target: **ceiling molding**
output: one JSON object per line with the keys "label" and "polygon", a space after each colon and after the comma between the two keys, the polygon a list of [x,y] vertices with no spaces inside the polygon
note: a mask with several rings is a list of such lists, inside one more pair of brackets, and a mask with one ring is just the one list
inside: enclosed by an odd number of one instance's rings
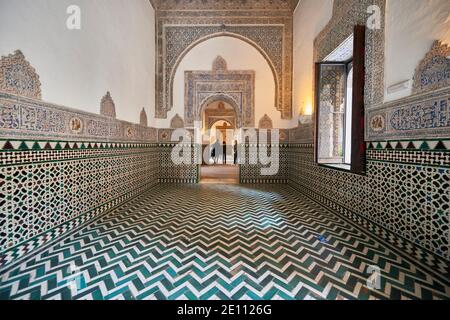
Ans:
{"label": "ceiling molding", "polygon": [[230,0],[226,1],[220,0],[149,0],[155,10],[166,11],[177,11],[200,10],[211,10],[215,11],[230,10],[248,11],[259,10],[277,10],[294,12],[299,0]]}

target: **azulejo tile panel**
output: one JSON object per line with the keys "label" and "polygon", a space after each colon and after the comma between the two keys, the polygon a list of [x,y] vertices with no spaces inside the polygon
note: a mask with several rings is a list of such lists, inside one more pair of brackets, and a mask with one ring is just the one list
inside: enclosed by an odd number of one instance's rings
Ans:
{"label": "azulejo tile panel", "polygon": [[[87,214],[100,213],[99,206],[107,210],[109,202],[118,204],[117,199],[124,199],[135,190],[154,185],[158,180],[158,164],[159,156],[157,146],[151,144],[95,142],[80,142],[55,141],[51,143],[47,141],[9,141],[1,140],[0,145],[4,146],[0,151],[0,192],[2,199],[0,206],[0,251],[3,256],[7,256],[6,250],[17,250],[17,246],[28,247],[28,242],[56,228],[64,229],[62,225]],[[50,235],[46,240],[52,240]]]}
{"label": "azulejo tile panel", "polygon": [[367,171],[365,175],[356,175],[319,166],[314,163],[312,145],[292,144],[289,150],[289,174],[290,182],[316,195],[320,195],[320,201],[348,215],[355,213],[364,219],[373,222],[390,231],[438,255],[450,259],[449,250],[450,210],[449,206],[450,174],[447,152],[437,151],[395,151],[387,149],[368,150],[367,159]]}
{"label": "azulejo tile panel", "polygon": [[151,128],[119,120],[113,118],[80,111],[36,100],[0,92],[0,134],[15,139],[45,139],[56,140],[67,139],[77,141],[84,139],[89,140],[98,140],[104,142],[108,141],[115,142],[157,142],[157,129]]}

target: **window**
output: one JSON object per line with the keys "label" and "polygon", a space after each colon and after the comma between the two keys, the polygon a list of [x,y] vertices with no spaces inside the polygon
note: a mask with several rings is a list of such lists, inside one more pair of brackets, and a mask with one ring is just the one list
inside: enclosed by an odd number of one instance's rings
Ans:
{"label": "window", "polygon": [[[365,151],[364,136],[364,43],[365,26],[357,26],[353,35],[348,39],[328,57],[322,62],[316,64],[316,132],[315,157],[318,164],[359,173],[364,172],[364,155]],[[346,61],[335,61],[344,58]]]}

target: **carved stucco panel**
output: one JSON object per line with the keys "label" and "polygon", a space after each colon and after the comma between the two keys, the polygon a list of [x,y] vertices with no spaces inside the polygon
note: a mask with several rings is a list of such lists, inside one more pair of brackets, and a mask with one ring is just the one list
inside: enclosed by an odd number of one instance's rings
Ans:
{"label": "carved stucco panel", "polygon": [[117,117],[116,116],[115,104],[113,100],[109,91],[108,91],[104,97],[102,97],[100,105],[100,113],[101,115],[113,118]]}
{"label": "carved stucco panel", "polygon": [[260,119],[258,128],[261,129],[272,129],[273,127],[273,123],[271,118],[266,114],[264,114],[264,116]]}
{"label": "carved stucco panel", "polygon": [[179,114],[176,114],[172,119],[170,124],[170,128],[174,129],[183,128],[184,128],[184,122],[182,118],[181,118]]}
{"label": "carved stucco panel", "polygon": [[186,127],[193,126],[194,121],[200,121],[201,119],[203,108],[215,101],[225,101],[235,108],[238,126],[253,127],[255,122],[254,115],[254,103],[255,75],[254,71],[248,70],[239,71],[226,69],[226,62],[219,56],[215,61],[211,71],[185,71],[185,113],[184,118]]}
{"label": "carved stucco panel", "polygon": [[38,75],[35,70],[25,58],[23,54],[20,50],[16,50],[13,54],[6,56],[2,56],[0,60],[0,91],[7,93],[15,94],[30,98],[41,99],[41,84]]}

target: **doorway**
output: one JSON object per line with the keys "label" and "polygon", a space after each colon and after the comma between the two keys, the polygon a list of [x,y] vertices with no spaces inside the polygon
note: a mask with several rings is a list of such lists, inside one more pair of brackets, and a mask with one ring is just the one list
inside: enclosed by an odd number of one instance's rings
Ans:
{"label": "doorway", "polygon": [[236,160],[235,154],[238,148],[234,146],[236,138],[236,112],[232,106],[223,101],[215,101],[205,107],[202,114],[203,124],[202,132],[203,148],[203,154],[207,154],[200,168],[200,183],[239,183],[239,166]]}

